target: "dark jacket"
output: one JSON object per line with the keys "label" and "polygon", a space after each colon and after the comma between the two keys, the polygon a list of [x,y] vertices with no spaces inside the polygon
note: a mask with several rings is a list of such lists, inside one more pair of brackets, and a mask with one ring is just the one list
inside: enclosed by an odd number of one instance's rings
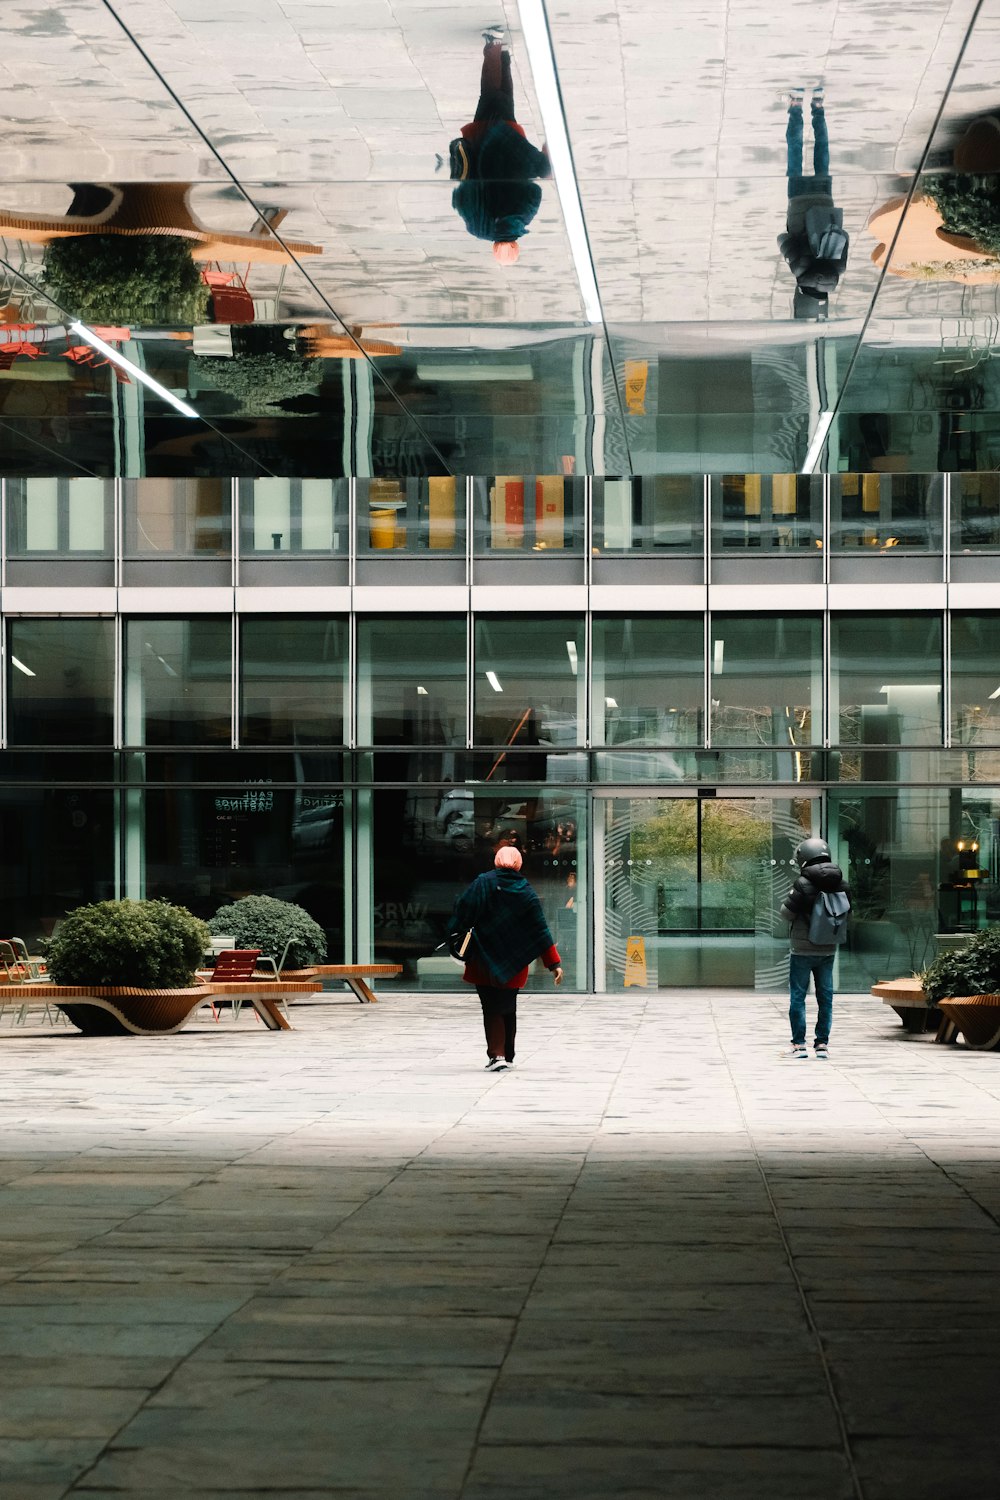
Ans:
{"label": "dark jacket", "polygon": [[811,205],[806,211],[803,226],[778,236],[779,248],[799,286],[820,293],[833,291],[847,266],[849,237],[843,227],[843,212],[831,204]]}
{"label": "dark jacket", "polygon": [[454,930],[463,932],[472,927],[474,934],[471,951],[466,954],[465,982],[519,990],[526,982],[528,965],[540,956],[550,970],[559,965],[560,960],[538,898],[526,879],[515,870],[490,870],[477,877],[457,901],[452,924]]}
{"label": "dark jacket", "polygon": [[469,233],[477,238],[494,242],[512,242],[521,238],[540,207],[542,195],[537,182],[512,180],[494,181],[467,180],[454,189],[452,200],[453,206],[462,218]]}
{"label": "dark jacket", "polygon": [[817,860],[805,866],[781,905],[779,914],[789,923],[790,951],[796,954],[824,955],[836,953],[836,944],[818,946],[809,941],[809,924],[814,903],[820,892],[843,892],[851,896],[839,866],[827,860]]}
{"label": "dark jacket", "polygon": [[515,241],[525,234],[541,203],[541,190],[533,179],[549,177],[550,165],[547,155],[531,144],[514,122],[492,121],[484,131],[472,134],[452,143],[452,175],[466,175],[453,192],[452,203],[473,236],[490,241]]}

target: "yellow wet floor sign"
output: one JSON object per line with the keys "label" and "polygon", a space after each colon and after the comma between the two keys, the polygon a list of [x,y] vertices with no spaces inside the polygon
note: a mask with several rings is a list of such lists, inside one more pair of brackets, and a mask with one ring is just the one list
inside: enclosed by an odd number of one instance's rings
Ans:
{"label": "yellow wet floor sign", "polygon": [[631,936],[627,938],[624,983],[625,987],[635,986],[646,987],[648,982],[647,977],[647,968],[644,936]]}

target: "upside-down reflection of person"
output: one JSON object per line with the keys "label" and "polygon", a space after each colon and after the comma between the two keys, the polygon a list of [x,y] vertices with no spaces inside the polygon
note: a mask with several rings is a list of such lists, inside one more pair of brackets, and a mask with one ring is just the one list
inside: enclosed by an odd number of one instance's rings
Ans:
{"label": "upside-down reflection of person", "polygon": [[796,319],[821,320],[828,316],[828,300],[847,265],[849,238],[843,227],[843,213],[833,203],[829,143],[822,86],[814,88],[811,99],[811,119],[814,142],[812,176],[802,175],[804,142],[803,91],[796,89],[788,96],[788,115],[786,128],[788,201],[785,233],[778,237],[778,245],[797,283],[792,309]]}
{"label": "upside-down reflection of person", "polygon": [[536,179],[550,176],[549,156],[527,141],[523,128],[516,122],[510,52],[502,42],[499,28],[485,32],[480,98],[473,121],[463,127],[460,136],[450,143],[450,176],[459,181],[451,200],[472,236],[493,242],[493,255],[500,264],[512,264],[519,258],[519,243],[539,209],[542,195]]}

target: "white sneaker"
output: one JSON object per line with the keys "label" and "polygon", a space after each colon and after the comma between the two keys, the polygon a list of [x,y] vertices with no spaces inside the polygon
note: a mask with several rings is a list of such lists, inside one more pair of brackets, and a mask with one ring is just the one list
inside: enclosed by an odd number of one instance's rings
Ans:
{"label": "white sneaker", "polygon": [[503,1061],[502,1059],[490,1058],[485,1066],[485,1071],[495,1071],[499,1062]]}
{"label": "white sneaker", "polygon": [[808,1059],[808,1050],[805,1044],[796,1044],[792,1043],[783,1056],[794,1059]]}
{"label": "white sneaker", "polygon": [[815,1045],[815,1056],[817,1060],[829,1060],[829,1051],[828,1044],[823,1043]]}
{"label": "white sneaker", "polygon": [[491,1071],[498,1072],[509,1070],[514,1065],[503,1058],[496,1058]]}

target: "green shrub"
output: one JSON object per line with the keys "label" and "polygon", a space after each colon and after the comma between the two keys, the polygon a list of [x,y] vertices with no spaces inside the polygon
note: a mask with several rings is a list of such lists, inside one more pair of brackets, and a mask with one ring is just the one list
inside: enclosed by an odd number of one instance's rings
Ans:
{"label": "green shrub", "polygon": [[258,949],[277,963],[285,952],[286,944],[290,944],[285,959],[285,968],[302,968],[325,959],[327,950],[324,931],[302,907],[264,895],[247,896],[222,908],[208,921],[210,933],[233,935],[238,948]]}
{"label": "green shrub", "polygon": [[981,931],[964,950],[942,953],[919,976],[928,999],[933,1002],[952,997],[1000,992],[1000,928],[994,927]]}
{"label": "green shrub", "polygon": [[56,239],[46,247],[43,279],[52,296],[77,318],[89,323],[145,326],[184,325],[205,321],[210,291],[202,281],[199,268],[192,259],[190,242],[177,236],[93,234]]}
{"label": "green shrub", "polygon": [[944,173],[931,177],[925,194],[937,205],[947,232],[972,238],[985,253],[1000,256],[1000,176],[959,173]]}
{"label": "green shrub", "polygon": [[86,905],[71,912],[49,943],[47,962],[52,981],[61,984],[92,984],[132,986],[155,989],[188,987],[193,981],[195,968],[201,963],[209,942],[208,928],[185,908],[158,901],[125,900]]}

